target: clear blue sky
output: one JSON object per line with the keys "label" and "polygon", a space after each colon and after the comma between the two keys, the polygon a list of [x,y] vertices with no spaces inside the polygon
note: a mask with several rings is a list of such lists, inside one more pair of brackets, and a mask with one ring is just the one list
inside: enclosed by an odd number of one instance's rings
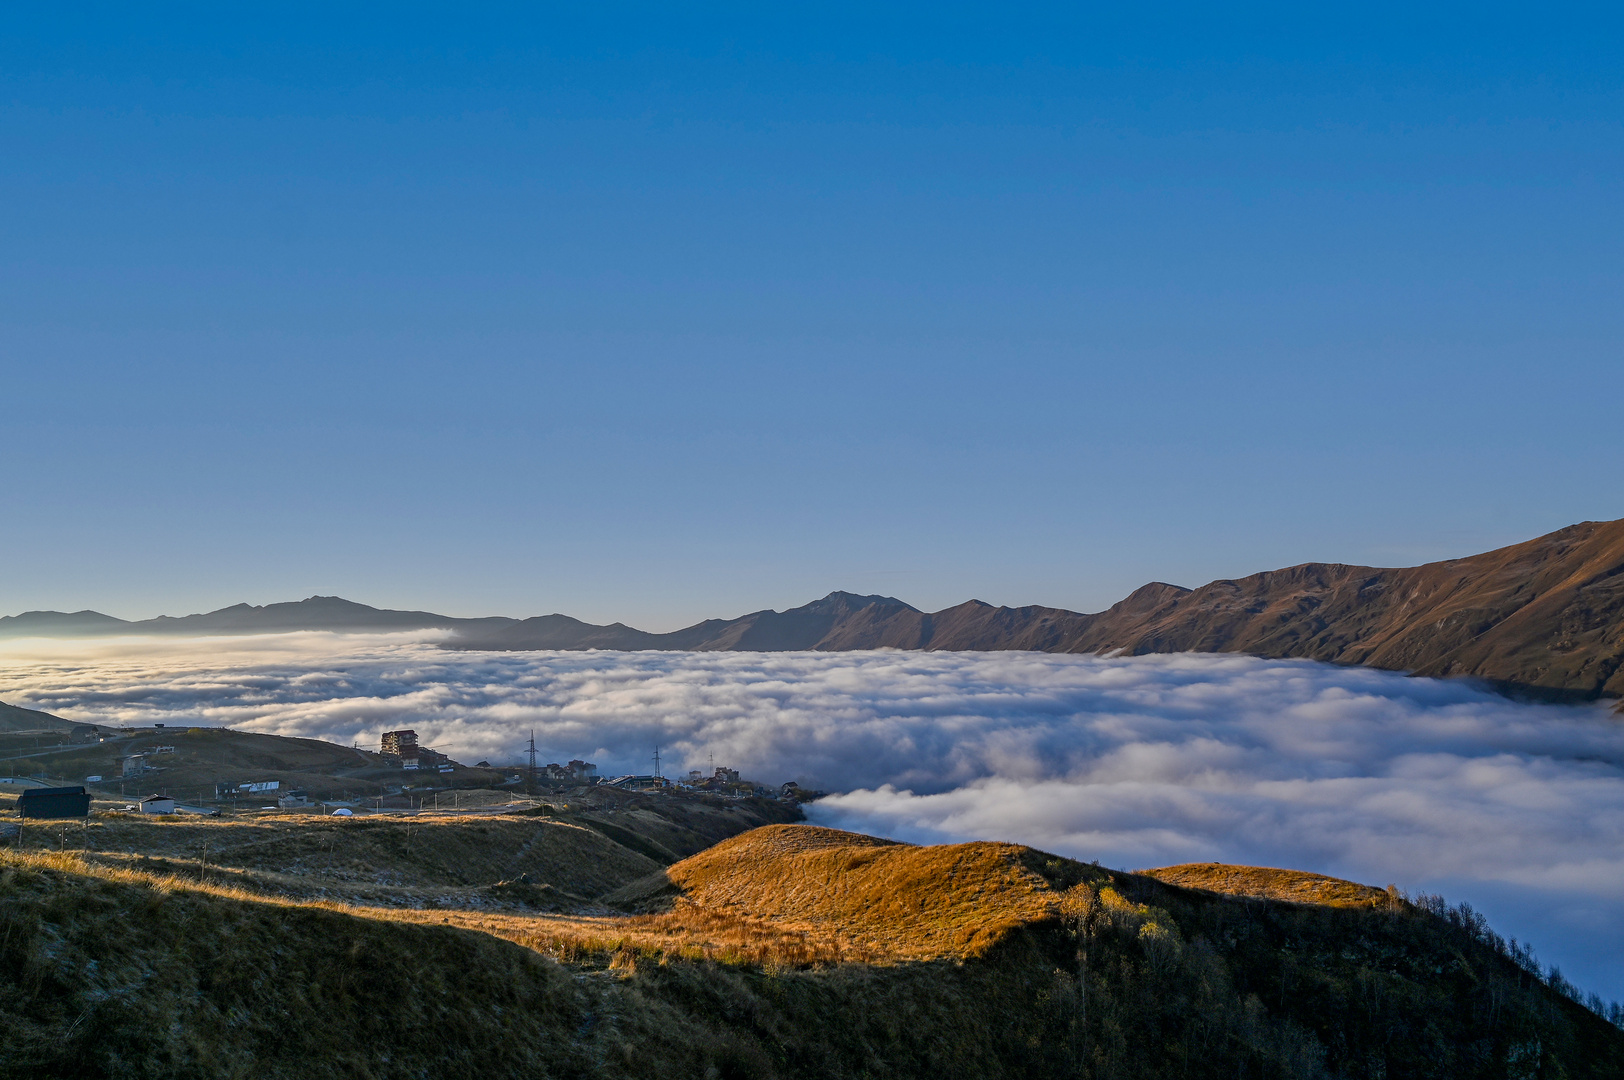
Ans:
{"label": "clear blue sky", "polygon": [[1580,520],[1623,517],[1624,40],[1604,8],[1283,5],[1271,10],[820,6],[488,8],[322,5],[251,15],[149,5],[12,10],[0,35],[0,612],[88,606],[131,617],[324,594],[463,614],[564,612],[660,629],[853,588],[938,607],[968,598],[1098,609],[1150,578],[1189,584],[1312,559],[1399,565],[1482,550]]}

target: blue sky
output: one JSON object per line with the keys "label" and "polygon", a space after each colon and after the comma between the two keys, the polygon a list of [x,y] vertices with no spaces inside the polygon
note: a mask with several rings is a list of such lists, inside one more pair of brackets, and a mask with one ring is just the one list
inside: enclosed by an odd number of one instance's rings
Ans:
{"label": "blue sky", "polygon": [[0,610],[95,607],[127,618],[321,594],[462,614],[566,612],[660,629],[849,589],[890,593],[931,608],[967,598],[1099,609],[1150,578],[1189,584],[1312,559],[1399,565],[1479,551],[1580,520],[1624,516],[1624,444],[1619,437],[1624,69],[1618,21],[1598,8],[1028,9],[921,7],[487,8],[286,6],[256,15],[177,7],[37,9],[0,29],[0,559]]}

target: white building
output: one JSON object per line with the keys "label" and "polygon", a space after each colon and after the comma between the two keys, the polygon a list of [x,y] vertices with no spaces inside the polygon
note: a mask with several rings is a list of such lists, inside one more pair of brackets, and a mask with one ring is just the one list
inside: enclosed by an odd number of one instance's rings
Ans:
{"label": "white building", "polygon": [[175,799],[155,794],[142,799],[140,803],[141,812],[151,814],[171,814],[175,812]]}

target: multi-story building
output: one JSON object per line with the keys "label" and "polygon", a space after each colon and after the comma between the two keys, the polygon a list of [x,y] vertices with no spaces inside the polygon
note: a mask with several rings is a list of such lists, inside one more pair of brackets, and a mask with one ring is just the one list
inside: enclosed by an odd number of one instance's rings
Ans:
{"label": "multi-story building", "polygon": [[405,759],[409,757],[415,760],[418,755],[418,743],[416,730],[402,730],[384,733],[381,738],[381,751],[383,755]]}

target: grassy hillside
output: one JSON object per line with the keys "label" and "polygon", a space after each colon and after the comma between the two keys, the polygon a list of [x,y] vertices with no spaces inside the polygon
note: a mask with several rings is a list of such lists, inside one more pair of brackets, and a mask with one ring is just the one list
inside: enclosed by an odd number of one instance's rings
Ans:
{"label": "grassy hillside", "polygon": [[1239,896],[1247,896],[1339,907],[1381,907],[1388,903],[1390,896],[1386,891],[1344,880],[1300,871],[1213,863],[1197,863],[1143,871],[1145,875],[1170,884]]}
{"label": "grassy hillside", "polygon": [[[0,1064],[65,1077],[784,1076],[1189,1077],[1615,1077],[1624,1073],[1624,1034],[1548,987],[1498,945],[1478,921],[1350,883],[1252,868],[1203,868],[1199,890],[1061,859],[1009,843],[915,847],[805,826],[772,826],[741,835],[665,868],[576,821],[510,817],[261,824],[110,821],[28,828],[21,847],[0,853],[0,965]],[[362,879],[362,867],[393,891],[386,907],[357,894],[315,895],[296,881]],[[1327,900],[1301,903],[1250,895],[1266,888]],[[219,844],[217,861],[187,855],[202,838]]]}
{"label": "grassy hillside", "polygon": [[[728,836],[798,815],[797,808],[765,800],[723,801],[581,790],[568,802],[544,803],[531,810],[493,813],[429,812],[340,818],[314,813],[239,814],[222,817],[148,815],[100,812],[85,821],[27,822],[21,840],[24,850],[75,852],[86,865],[109,870],[124,869],[222,886],[260,897],[333,900],[363,906],[458,908],[575,909]],[[0,795],[0,812],[16,801]]]}
{"label": "grassy hillside", "polygon": [[933,965],[881,970],[859,965],[777,972],[735,965],[641,963],[629,952],[609,966],[562,965],[498,938],[449,926],[402,924],[315,907],[275,907],[182,887],[85,875],[62,856],[34,856],[25,862],[9,856],[0,872],[0,958],[11,977],[0,985],[0,1064],[54,1077],[497,1077],[1039,1075],[1052,1019],[1044,1018],[1043,986],[1025,986],[1035,955],[1005,969]]}
{"label": "grassy hillside", "polygon": [[[220,728],[171,727],[160,729],[102,729],[111,735],[106,741],[84,746],[67,746],[51,754],[17,761],[19,773],[38,770],[74,784],[93,774],[106,780],[91,787],[110,796],[138,797],[158,790],[189,802],[215,802],[215,785],[277,780],[284,789],[304,789],[315,799],[373,798],[412,780],[470,787],[500,784],[504,778],[499,770],[458,769],[453,776],[403,774],[399,767],[389,768],[378,754],[320,740],[286,737]],[[149,772],[127,780],[120,779],[120,760],[127,755],[145,753]],[[156,754],[149,751],[160,746],[174,749]],[[265,797],[256,794],[249,802],[256,804]]]}
{"label": "grassy hillside", "polygon": [[1055,893],[1046,881],[1023,864],[1029,850],[1015,845],[986,843],[921,847],[810,826],[783,825],[762,828],[724,842],[662,872],[606,896],[604,900],[637,909],[763,920],[782,932],[794,930],[813,940],[838,941],[847,952],[894,961],[979,955],[1016,928],[1044,921],[1051,913]]}
{"label": "grassy hillside", "polygon": [[550,799],[553,816],[585,825],[666,865],[695,854],[723,840],[761,825],[799,822],[804,816],[798,805],[764,798],[735,799],[675,793],[641,794],[600,786],[574,789]]}
{"label": "grassy hillside", "polygon": [[0,702],[0,733],[34,733],[57,732],[64,735],[73,728],[82,725],[40,711],[23,708]]}
{"label": "grassy hillside", "polygon": [[501,906],[504,894],[491,886],[523,877],[550,885],[549,906],[582,902],[658,868],[657,863],[585,826],[538,817],[388,817],[354,818],[269,816],[248,820],[113,814],[99,815],[86,824],[28,824],[28,839],[44,847],[77,852],[89,867],[139,870],[158,876],[174,875],[267,897],[333,900],[362,905],[470,907]]}

